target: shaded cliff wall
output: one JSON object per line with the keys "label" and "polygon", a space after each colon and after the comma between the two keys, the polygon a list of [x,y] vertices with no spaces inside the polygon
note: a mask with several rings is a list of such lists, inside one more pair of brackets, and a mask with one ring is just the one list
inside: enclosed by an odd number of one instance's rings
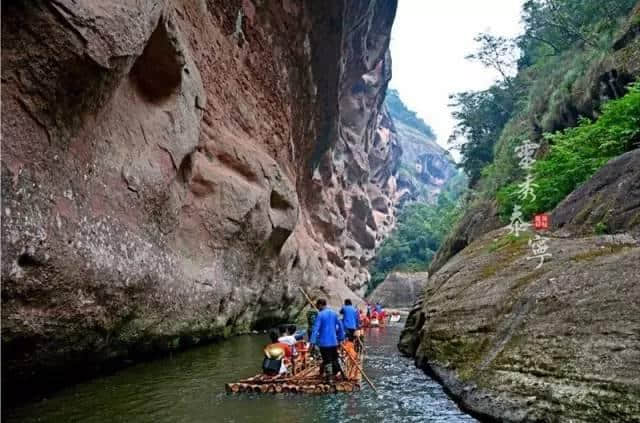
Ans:
{"label": "shaded cliff wall", "polygon": [[[58,0],[2,3],[2,269],[3,383],[14,387],[37,376],[41,382],[70,379],[74,373],[91,373],[104,363],[182,347],[295,316],[304,305],[298,285],[336,300],[359,290],[366,280],[366,261],[393,222],[394,177],[391,170],[399,152],[380,111],[390,73],[389,37],[396,1],[337,1],[333,2],[162,0],[139,2]],[[384,211],[371,205],[378,202],[388,204]]]}

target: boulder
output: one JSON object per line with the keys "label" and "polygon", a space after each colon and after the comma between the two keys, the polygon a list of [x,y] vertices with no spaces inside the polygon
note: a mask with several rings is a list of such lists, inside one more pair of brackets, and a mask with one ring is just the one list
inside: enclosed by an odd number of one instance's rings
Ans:
{"label": "boulder", "polygon": [[371,303],[381,303],[384,307],[395,308],[409,308],[414,304],[423,290],[424,285],[428,278],[428,272],[418,272],[414,273],[408,272],[392,272],[386,277],[384,281],[380,284],[368,295],[367,300]]}
{"label": "boulder", "polygon": [[564,421],[633,421],[640,414],[640,339],[632,328],[640,326],[640,241],[629,235],[560,238],[548,236],[548,255],[542,264],[532,251],[528,241],[535,242],[535,235],[527,233],[515,238],[506,228],[494,231],[473,242],[453,258],[428,280],[422,302],[413,309],[401,338],[400,349],[415,358],[416,363],[438,379],[465,409],[486,420],[515,422]]}
{"label": "boulder", "polygon": [[582,234],[631,232],[640,235],[640,149],[636,149],[611,160],[604,166],[589,180],[576,189],[555,208],[551,217],[551,221],[554,228],[570,234]]}

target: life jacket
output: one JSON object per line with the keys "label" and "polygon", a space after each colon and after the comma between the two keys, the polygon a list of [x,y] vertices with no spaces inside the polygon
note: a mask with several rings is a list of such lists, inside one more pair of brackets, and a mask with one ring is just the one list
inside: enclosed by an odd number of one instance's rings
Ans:
{"label": "life jacket", "polygon": [[266,358],[279,360],[285,357],[286,353],[285,346],[280,343],[274,343],[266,346],[264,351]]}
{"label": "life jacket", "polygon": [[345,341],[342,345],[344,350],[351,358],[355,360],[357,357],[357,353],[356,353],[354,344],[350,341]]}
{"label": "life jacket", "polygon": [[308,352],[309,349],[306,341],[298,341],[297,343],[296,341],[295,347],[298,352],[302,354]]}

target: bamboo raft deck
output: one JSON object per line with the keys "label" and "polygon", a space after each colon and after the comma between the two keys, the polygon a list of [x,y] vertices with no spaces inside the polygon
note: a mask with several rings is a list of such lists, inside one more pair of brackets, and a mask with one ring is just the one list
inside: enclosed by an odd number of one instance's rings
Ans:
{"label": "bamboo raft deck", "polygon": [[[348,378],[344,380],[337,380],[331,384],[319,375],[320,361],[313,361],[301,369],[297,370],[295,374],[272,376],[261,374],[233,383],[226,383],[225,390],[229,393],[292,393],[321,394],[341,392],[352,392],[361,390],[362,375],[355,364],[347,357],[343,357],[343,369]],[[364,353],[360,352],[356,358],[358,366],[362,367]]]}

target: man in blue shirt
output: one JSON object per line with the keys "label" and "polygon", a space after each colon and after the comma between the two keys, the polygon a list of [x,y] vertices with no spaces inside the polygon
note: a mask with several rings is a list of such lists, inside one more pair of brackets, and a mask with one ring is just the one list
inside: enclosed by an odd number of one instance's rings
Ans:
{"label": "man in blue shirt", "polygon": [[343,315],[342,321],[347,338],[353,342],[355,342],[355,331],[360,328],[359,314],[355,307],[353,307],[351,299],[345,299],[344,304],[339,313]]}
{"label": "man in blue shirt", "polygon": [[382,311],[382,307],[380,303],[376,303],[375,308],[376,311],[379,315]]}
{"label": "man in blue shirt", "polygon": [[335,311],[327,307],[326,299],[319,299],[316,304],[319,312],[316,318],[312,332],[310,343],[319,347],[322,358],[322,364],[320,368],[320,375],[324,376],[326,367],[331,363],[332,369],[332,374],[334,378],[339,373],[344,374],[338,362],[338,346],[344,339],[344,332],[342,323]]}

